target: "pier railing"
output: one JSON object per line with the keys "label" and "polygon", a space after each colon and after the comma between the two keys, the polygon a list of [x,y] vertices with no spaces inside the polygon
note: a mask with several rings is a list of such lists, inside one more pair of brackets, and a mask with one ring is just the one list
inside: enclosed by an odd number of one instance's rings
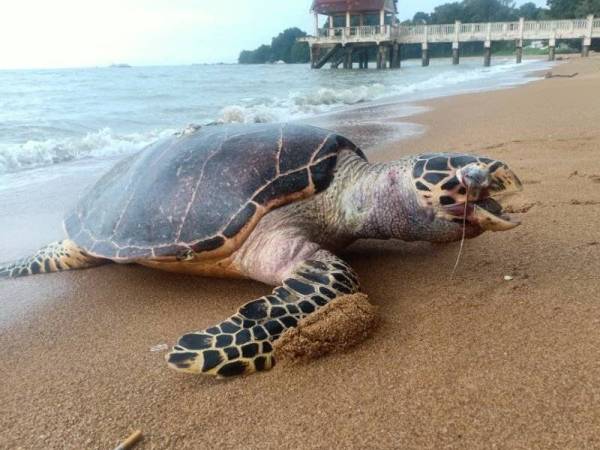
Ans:
{"label": "pier railing", "polygon": [[311,36],[300,39],[311,44],[328,44],[395,41],[399,43],[421,43],[490,41],[562,39],[600,38],[600,19],[596,19],[591,16],[586,19],[546,21],[525,21],[490,23],[462,23],[434,25],[395,25],[324,28],[319,30],[318,36]]}
{"label": "pier railing", "polygon": [[391,32],[393,27],[386,25],[384,26],[369,26],[347,27],[340,27],[321,29],[319,31],[319,40],[332,41],[330,42],[338,43],[342,41],[352,41],[364,39],[371,40],[384,40],[389,39],[393,36]]}
{"label": "pier railing", "polygon": [[525,40],[547,40],[549,48],[549,60],[555,60],[557,39],[582,39],[582,56],[588,56],[593,38],[600,38],[600,19],[590,16],[585,19],[545,21],[528,21],[522,20],[510,22],[482,23],[463,23],[427,25],[392,25],[324,28],[317,31],[317,36],[310,36],[299,39],[310,44],[312,68],[322,68],[328,61],[336,68],[342,60],[345,68],[353,68],[353,51],[361,52],[358,58],[360,68],[367,68],[369,57],[366,48],[374,46],[378,47],[376,60],[378,68],[386,68],[388,64],[393,69],[401,66],[401,44],[420,44],[422,48],[422,62],[424,66],[429,65],[429,43],[452,43],[452,64],[459,64],[460,56],[460,44],[467,42],[484,42],[484,65],[491,65],[492,41],[515,41],[516,62],[521,63],[523,56],[523,44]]}

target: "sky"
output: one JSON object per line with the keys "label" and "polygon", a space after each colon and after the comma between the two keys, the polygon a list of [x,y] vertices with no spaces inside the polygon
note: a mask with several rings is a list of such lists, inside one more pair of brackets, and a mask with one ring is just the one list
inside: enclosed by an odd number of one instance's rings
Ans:
{"label": "sky", "polygon": [[[104,66],[116,63],[127,63],[133,65],[167,65],[199,63],[235,62],[241,49],[253,49],[264,43],[270,43],[271,38],[286,28],[296,26],[310,33],[314,30],[314,19],[309,13],[311,0],[1,0],[0,15],[0,69],[23,68],[46,68]],[[446,0],[399,0],[400,20],[410,18],[418,11],[432,11],[435,6],[447,2]],[[545,0],[533,0],[540,6],[545,5]],[[527,1],[518,0],[517,5]]]}

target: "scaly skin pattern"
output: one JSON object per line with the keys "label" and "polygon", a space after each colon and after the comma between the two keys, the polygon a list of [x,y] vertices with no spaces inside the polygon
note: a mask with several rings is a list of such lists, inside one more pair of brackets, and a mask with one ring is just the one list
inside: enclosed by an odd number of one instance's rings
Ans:
{"label": "scaly skin pattern", "polygon": [[19,260],[0,268],[0,278],[14,278],[31,275],[45,273],[58,272],[66,270],[81,269],[98,266],[106,263],[109,261],[90,256],[82,249],[69,239],[52,243],[38,250],[34,255]]}
{"label": "scaly skin pattern", "polygon": [[167,358],[169,365],[179,371],[227,377],[271,369],[275,363],[272,344],[287,329],[296,326],[299,321],[338,296],[357,292],[359,288],[357,277],[347,264],[327,251],[321,249],[310,258],[297,265],[290,277],[283,280],[282,285],[274,290],[271,295],[267,295],[244,305],[238,312],[221,323],[204,330],[187,334],[181,337]]}
{"label": "scaly skin pattern", "polygon": [[[244,244],[233,256],[233,265],[249,277],[277,287],[270,296],[262,297],[244,306],[234,315],[220,324],[204,330],[183,335],[167,358],[169,365],[179,371],[225,377],[269,369],[275,362],[272,352],[272,344],[287,328],[294,327],[298,321],[339,295],[357,292],[359,288],[358,279],[349,267],[332,253],[358,239],[364,238],[443,241],[458,240],[463,228],[455,222],[436,217],[435,210],[421,206],[428,198],[421,196],[416,188],[413,173],[416,157],[385,164],[371,164],[349,152],[341,152],[334,181],[326,191],[309,199],[282,207],[265,216]],[[466,231],[471,237],[480,233],[475,226]],[[440,180],[454,175],[454,171],[448,171]]]}
{"label": "scaly skin pattern", "polygon": [[[390,163],[370,164],[353,150],[342,150],[338,155],[334,179],[326,190],[316,195],[277,208],[263,216],[238,250],[224,258],[199,263],[193,254],[184,259],[136,261],[155,268],[214,276],[236,276],[254,279],[276,287],[271,294],[249,302],[236,313],[219,324],[183,335],[166,358],[170,366],[179,371],[226,377],[266,370],[274,365],[273,342],[300,320],[341,295],[359,292],[358,277],[347,264],[335,255],[336,251],[359,239],[392,239],[450,242],[479,235],[484,231],[475,220],[476,214],[461,219],[461,211],[471,212],[465,203],[487,199],[491,193],[502,192],[508,187],[521,188],[517,177],[501,162],[467,155],[437,154],[414,156]],[[46,247],[32,257],[0,269],[0,277],[12,277],[37,273],[89,267],[106,261],[91,257],[73,242],[68,240]],[[490,213],[485,219],[494,222],[494,215]]]}

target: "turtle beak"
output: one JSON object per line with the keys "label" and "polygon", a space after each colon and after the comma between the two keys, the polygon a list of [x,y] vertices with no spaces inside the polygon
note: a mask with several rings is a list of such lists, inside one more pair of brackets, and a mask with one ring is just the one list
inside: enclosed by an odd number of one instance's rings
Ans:
{"label": "turtle beak", "polygon": [[[473,212],[469,218],[470,222],[477,224],[483,231],[507,231],[517,227],[522,223],[508,214],[503,212],[501,206],[499,212],[492,212],[499,203],[492,199],[477,202],[474,206]],[[495,203],[490,204],[490,200]]]}
{"label": "turtle beak", "polygon": [[508,197],[522,191],[522,184],[518,177],[505,164],[497,163],[489,168],[489,176],[487,182],[488,186],[479,192],[479,198],[474,202],[473,209],[469,217],[469,221],[477,225],[485,231],[506,231],[515,228],[521,224],[519,220],[504,212],[501,203],[504,200]]}

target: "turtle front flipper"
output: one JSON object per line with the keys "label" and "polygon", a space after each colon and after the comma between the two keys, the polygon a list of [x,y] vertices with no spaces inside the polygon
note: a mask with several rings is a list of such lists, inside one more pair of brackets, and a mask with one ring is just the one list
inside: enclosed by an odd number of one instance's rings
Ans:
{"label": "turtle front flipper", "polygon": [[43,247],[33,255],[5,265],[0,265],[0,279],[5,278],[13,278],[43,273],[47,273],[78,269],[82,269],[101,265],[108,262],[108,260],[94,257],[88,254],[73,241],[66,239],[66,240],[55,242]]}
{"label": "turtle front flipper", "polygon": [[187,334],[181,337],[167,357],[168,364],[177,371],[227,377],[251,373],[270,369],[275,363],[272,344],[288,329],[296,326],[299,321],[339,296],[359,292],[359,285],[356,275],[345,262],[326,251],[319,251],[310,259],[298,265],[290,278],[284,280],[283,285],[275,289],[272,294],[247,303],[234,315],[217,325],[202,331]]}

